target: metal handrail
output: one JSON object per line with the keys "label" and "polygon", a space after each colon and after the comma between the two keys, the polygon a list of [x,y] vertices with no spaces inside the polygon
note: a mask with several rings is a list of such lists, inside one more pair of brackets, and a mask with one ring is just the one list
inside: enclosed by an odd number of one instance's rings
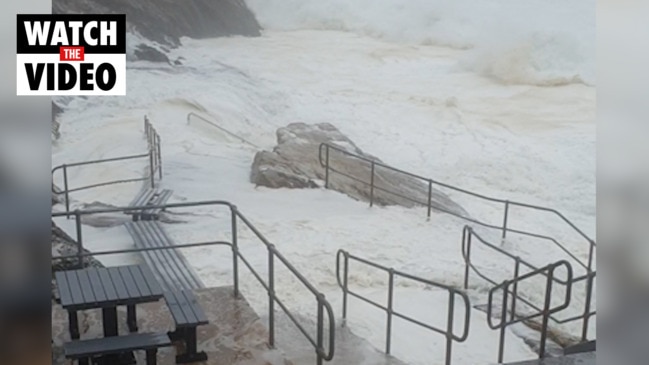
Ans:
{"label": "metal handrail", "polygon": [[[87,210],[75,210],[72,214],[76,220],[76,238],[77,254],[52,257],[52,260],[59,260],[77,258],[79,267],[83,267],[83,258],[90,256],[130,253],[168,249],[199,247],[213,245],[228,245],[232,248],[233,284],[235,297],[239,297],[239,260],[243,262],[267,292],[269,300],[269,343],[270,347],[275,347],[275,302],[280,307],[313,346],[315,350],[318,365],[333,359],[335,348],[335,320],[332,308],[324,295],[320,292],[280,253],[234,205],[226,201],[208,201],[127,207],[123,207]],[[206,206],[216,206],[227,206],[231,213],[232,242],[217,241],[182,244],[164,247],[140,248],[94,252],[83,252],[81,217],[86,215],[125,212],[143,209],[167,209]],[[315,339],[308,333],[286,306],[277,296],[275,290],[275,274],[274,265],[277,260],[290,272],[314,295],[318,305],[317,332]],[[262,243],[268,249],[268,272],[266,280],[255,270],[239,249],[237,222],[242,222]],[[325,348],[325,323],[328,323],[328,352]],[[51,217],[58,217],[67,216],[67,212],[53,212]],[[325,322],[325,311],[327,318]]]}
{"label": "metal handrail", "polygon": [[[480,243],[494,251],[513,260],[514,262],[514,281],[522,277],[519,276],[521,265],[535,272],[540,271],[539,274],[547,277],[555,283],[569,287],[576,283],[586,280],[586,297],[583,314],[563,319],[558,319],[549,314],[549,319],[558,324],[564,324],[579,320],[583,320],[581,341],[587,341],[589,322],[591,317],[596,315],[596,311],[591,311],[591,303],[593,291],[593,282],[596,276],[596,271],[590,271],[589,269],[585,275],[574,277],[571,266],[570,275],[566,280],[562,280],[548,274],[544,273],[543,268],[536,267],[523,259],[508,252],[493,244],[488,242],[479,235],[469,226],[464,226],[462,236],[462,255],[465,262],[464,285],[464,290],[468,289],[470,268],[481,278],[491,284],[498,286],[498,283],[479,270],[471,261],[471,256],[472,238],[475,237]],[[511,293],[512,297],[512,304],[511,317],[514,318],[516,314],[516,302],[520,301],[537,311],[541,311],[542,309],[518,294],[517,285],[514,285]]]}
{"label": "metal handrail", "polygon": [[[338,284],[343,291],[343,321],[346,321],[347,315],[347,296],[350,295],[387,312],[386,343],[386,354],[390,354],[391,344],[392,316],[395,316],[437,333],[444,335],[446,338],[446,365],[451,365],[451,353],[453,341],[462,342],[466,340],[468,336],[470,320],[470,301],[467,295],[463,292],[453,287],[411,275],[367,260],[350,254],[346,251],[338,250],[336,260],[336,276]],[[441,329],[422,322],[393,310],[394,282],[395,275],[427,285],[447,290],[449,293],[449,300],[447,320],[447,325],[446,329]],[[387,307],[350,290],[348,286],[348,272],[350,259],[381,270],[387,272],[389,276],[388,295],[388,300]],[[458,294],[465,304],[465,318],[463,331],[461,335],[454,334],[453,329],[455,298]],[[344,276],[341,282],[341,258],[344,258]]]}
{"label": "metal handrail", "polygon": [[[57,195],[64,195],[66,212],[70,212],[70,193],[109,185],[142,181],[149,181],[152,188],[155,186],[156,172],[160,180],[162,176],[161,140],[159,135],[146,116],[144,118],[144,129],[147,142],[147,152],[141,154],[78,162],[62,164],[57,166],[52,169],[52,181],[54,181],[54,176],[57,171],[62,170],[64,188],[60,191],[56,191],[52,185],[52,194]],[[89,165],[115,162],[140,158],[148,158],[148,172],[142,177],[137,178],[121,179],[92,184],[74,188],[69,188],[68,168],[84,166]]]}
{"label": "metal handrail", "polygon": [[194,112],[187,113],[187,124],[189,125],[192,116],[197,118],[206,123],[214,127],[235,138],[253,147],[258,149],[259,147],[234,133],[222,127],[216,123]]}
{"label": "metal handrail", "polygon": [[[480,199],[497,203],[504,204],[503,226],[488,224],[464,215],[439,207],[434,208],[438,210],[479,225],[489,228],[501,230],[503,240],[508,232],[551,241],[585,268],[591,269],[593,262],[593,254],[597,243],[560,212],[554,209],[513,201],[490,197],[402,170],[390,166],[375,160],[348,151],[343,148],[327,143],[321,143],[319,147],[319,163],[325,170],[325,188],[329,187],[329,172],[334,172],[370,186],[370,206],[373,206],[374,190],[378,190],[427,206],[429,218],[433,207],[431,202],[432,192],[432,186],[436,185]],[[578,259],[563,245],[554,238],[546,235],[508,228],[507,224],[509,217],[509,206],[516,206],[529,209],[548,212],[560,218],[589,243],[590,252],[587,264]],[[413,198],[406,197],[399,193],[375,186],[374,182],[376,166],[422,181],[428,185],[428,202],[421,202]],[[371,165],[371,174],[369,182],[338,170],[330,166],[330,150],[336,151],[346,156],[367,162]]]}
{"label": "metal handrail", "polygon": [[[569,262],[562,260],[517,277],[511,280],[506,280],[489,291],[487,310],[487,320],[488,324],[491,329],[500,329],[500,336],[498,358],[498,363],[502,363],[504,355],[505,332],[506,328],[510,325],[542,316],[541,335],[539,354],[539,358],[545,358],[545,348],[547,339],[548,325],[548,321],[552,314],[559,312],[565,309],[569,306],[571,298],[572,276],[572,268]],[[515,288],[519,282],[542,273],[547,277],[544,304],[542,309],[538,309],[538,313],[526,316],[517,318],[513,315],[515,310],[513,307],[511,319],[507,320],[509,288],[512,284]],[[557,306],[551,308],[552,286],[555,270],[561,266],[565,266],[568,277],[564,302]],[[492,320],[493,313],[493,295],[497,290],[502,290],[503,294],[503,298],[501,310],[501,319],[498,324],[494,324]]]}

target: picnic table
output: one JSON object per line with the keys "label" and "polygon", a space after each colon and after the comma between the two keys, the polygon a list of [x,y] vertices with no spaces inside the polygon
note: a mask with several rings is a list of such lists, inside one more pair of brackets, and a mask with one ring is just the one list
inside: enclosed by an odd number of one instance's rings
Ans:
{"label": "picnic table", "polygon": [[64,309],[68,311],[70,336],[74,341],[80,337],[77,311],[100,308],[102,312],[103,332],[105,337],[118,336],[117,306],[127,306],[127,324],[130,332],[137,332],[136,304],[154,302],[163,298],[163,290],[149,268],[143,265],[130,265],[107,268],[93,268],[59,272],[55,274],[61,305]]}

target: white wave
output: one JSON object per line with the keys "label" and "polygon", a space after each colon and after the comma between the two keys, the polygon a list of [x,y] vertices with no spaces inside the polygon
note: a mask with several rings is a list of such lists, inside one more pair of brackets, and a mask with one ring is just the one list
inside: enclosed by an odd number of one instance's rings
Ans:
{"label": "white wave", "polygon": [[558,85],[572,83],[584,83],[590,85],[595,84],[595,0],[576,0],[568,2],[556,0],[528,0],[524,1],[498,0],[471,1],[467,0],[446,1],[438,0],[382,0],[358,0],[350,2],[342,0],[246,0],[264,28],[274,30],[318,29],[349,31],[394,42],[444,46],[470,50],[462,64],[470,70],[509,84]]}

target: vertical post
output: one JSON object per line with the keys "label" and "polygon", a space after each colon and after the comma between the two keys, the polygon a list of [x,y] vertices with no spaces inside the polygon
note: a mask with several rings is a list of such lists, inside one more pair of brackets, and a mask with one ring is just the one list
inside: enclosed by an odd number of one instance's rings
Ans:
{"label": "vertical post", "polygon": [[374,206],[373,205],[374,189],[374,181],[375,167],[375,163],[373,160],[371,163],[371,170],[370,189],[370,207]]}
{"label": "vertical post", "polygon": [[69,191],[67,169],[67,165],[63,165],[64,185],[64,189],[65,189],[64,193],[65,197],[66,215],[66,216],[68,220],[70,216],[69,211]]}
{"label": "vertical post", "polygon": [[516,305],[517,293],[518,278],[520,269],[520,258],[517,256],[515,259],[515,265],[514,276],[513,287],[512,306],[510,318],[512,322],[515,318]]}
{"label": "vertical post", "polygon": [[505,201],[505,208],[503,224],[502,238],[503,240],[506,238],[507,226],[508,220],[509,200]]}
{"label": "vertical post", "polygon": [[[500,331],[498,361],[499,364],[503,362],[504,354],[505,337],[507,324],[506,320],[507,316],[508,291],[509,284],[506,282],[503,287],[503,298],[501,314]],[[491,313],[487,314],[491,316]]]}
{"label": "vertical post", "polygon": [[545,348],[547,336],[547,332],[550,313],[551,299],[552,283],[554,279],[554,267],[551,267],[548,272],[546,286],[545,301],[543,309],[540,344],[539,351],[539,357],[540,359],[545,357]]}
{"label": "vertical post", "polygon": [[344,264],[343,295],[343,325],[345,324],[347,315],[347,310],[348,288],[348,254],[345,252],[343,252],[344,258]]}
{"label": "vertical post", "polygon": [[82,234],[81,223],[81,216],[78,209],[76,209],[74,215],[75,213],[76,225],[76,229],[77,247],[78,251],[77,252],[78,263],[79,269],[83,269],[83,256],[82,258],[83,250]]}
{"label": "vertical post", "polygon": [[388,272],[389,274],[388,298],[387,313],[387,317],[386,340],[386,354],[390,354],[391,350],[391,333],[392,325],[393,303],[393,297],[394,275],[394,269],[390,268]]}
{"label": "vertical post", "polygon": [[268,245],[268,273],[269,281],[268,285],[269,289],[268,293],[269,301],[269,344],[271,348],[274,348],[274,311],[275,298],[274,281],[274,245]]}
{"label": "vertical post", "polygon": [[427,211],[427,217],[429,220],[431,216],[432,206],[432,180],[429,179],[428,184],[428,192]]}
{"label": "vertical post", "polygon": [[328,189],[329,183],[329,146],[325,144],[325,189]]}
{"label": "vertical post", "polygon": [[233,276],[234,294],[235,298],[239,297],[238,267],[238,258],[237,223],[237,210],[236,206],[231,206],[231,220],[232,228],[231,226],[232,234],[233,272]]}
{"label": "vertical post", "polygon": [[594,278],[594,274],[589,271],[586,283],[586,298],[583,318],[582,331],[582,342],[586,341],[587,339],[590,315],[590,311],[592,294],[592,287]]}
{"label": "vertical post", "polygon": [[445,359],[446,357],[445,365],[451,365],[452,355],[453,328],[454,318],[454,314],[455,296],[454,291],[449,291],[449,302],[447,323],[446,342],[446,352]]}
{"label": "vertical post", "polygon": [[[468,228],[463,231],[463,240],[464,239],[466,239],[466,249],[467,247],[466,253],[465,268],[464,289],[468,289],[470,269],[471,242],[472,232],[469,228]],[[465,235],[464,233],[465,231],[466,233]]]}
{"label": "vertical post", "polygon": [[161,181],[162,177],[162,167],[161,148],[161,141],[159,135],[157,135],[157,142],[156,146],[157,148],[158,164],[159,178]]}
{"label": "vertical post", "polygon": [[154,154],[152,149],[150,147],[149,152],[149,165],[150,181],[151,189],[155,189],[155,181],[154,162]]}
{"label": "vertical post", "polygon": [[318,306],[317,311],[317,343],[316,341],[317,346],[316,350],[317,362],[318,365],[323,365],[323,358],[322,354],[324,353],[323,342],[324,322],[323,307],[324,295],[321,293],[317,293],[316,296]]}

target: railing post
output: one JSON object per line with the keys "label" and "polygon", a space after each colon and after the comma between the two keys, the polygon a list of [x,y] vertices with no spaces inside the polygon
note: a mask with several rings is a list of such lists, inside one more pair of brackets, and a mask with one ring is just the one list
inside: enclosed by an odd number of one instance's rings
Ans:
{"label": "railing post", "polygon": [[[323,357],[324,349],[323,345],[324,321],[323,307],[324,295],[321,293],[317,293],[316,296],[318,305],[317,312],[317,343],[316,341],[317,346],[316,350],[317,362],[318,365],[323,365]],[[333,328],[329,331],[334,330]]]}
{"label": "railing post", "polygon": [[328,189],[329,185],[329,146],[325,144],[325,189]]}
{"label": "railing post", "polygon": [[235,298],[239,298],[238,258],[238,248],[237,225],[237,210],[236,206],[231,206],[231,218],[232,242],[233,274],[234,296]]}
{"label": "railing post", "polygon": [[[499,343],[498,362],[499,364],[503,362],[504,354],[505,338],[506,330],[506,326],[508,295],[508,289],[509,285],[505,284],[503,287],[503,298],[501,314],[500,332]],[[491,313],[487,314],[491,316]]]}
{"label": "railing post", "polygon": [[76,225],[77,250],[77,254],[79,270],[83,268],[83,256],[82,258],[83,250],[82,234],[81,219],[81,215],[78,209],[76,209],[74,215],[75,213]]}
{"label": "railing post", "polygon": [[373,205],[374,191],[374,181],[375,167],[375,163],[373,160],[371,163],[371,170],[370,189],[370,207],[374,206]]}
{"label": "railing post", "polygon": [[154,161],[154,155],[153,151],[150,147],[149,150],[149,165],[150,181],[151,189],[155,189],[155,180]]}
{"label": "railing post", "polygon": [[466,251],[465,270],[464,285],[464,289],[467,290],[468,288],[469,282],[470,268],[471,246],[471,241],[472,233],[470,229],[465,229],[464,232],[466,232],[463,236],[463,240],[466,240]]}
{"label": "railing post", "polygon": [[510,202],[508,201],[509,200],[505,201],[505,209],[503,223],[502,239],[504,240],[506,237],[507,228],[508,218],[508,214],[509,206]]}
{"label": "railing post", "polygon": [[518,278],[520,269],[520,258],[517,256],[515,259],[514,279],[513,286],[512,301],[512,305],[510,319],[513,321],[515,318],[516,305],[517,293]]}
{"label": "railing post", "polygon": [[592,294],[592,288],[594,276],[589,270],[587,279],[586,284],[586,296],[584,312],[584,317],[582,327],[582,342],[586,341],[587,339],[590,315],[590,311]]}
{"label": "railing post", "polygon": [[428,182],[428,192],[427,211],[427,218],[430,219],[432,210],[432,180],[429,179]]}
{"label": "railing post", "polygon": [[65,191],[64,190],[65,200],[66,214],[66,218],[69,219],[70,217],[69,210],[70,212],[69,205],[69,191],[67,170],[67,166],[65,163],[63,166],[64,183],[64,187]]}
{"label": "railing post", "polygon": [[550,313],[549,312],[551,304],[551,299],[552,283],[554,279],[554,268],[550,268],[548,272],[546,286],[545,301],[543,311],[542,323],[541,330],[541,336],[539,348],[539,358],[541,359],[545,357],[545,348],[547,336],[547,332]]}
{"label": "railing post", "polygon": [[389,274],[388,296],[387,315],[386,341],[386,354],[390,354],[391,350],[391,332],[392,326],[393,304],[393,297],[394,275],[394,269],[390,268],[388,272]]}
{"label": "railing post", "polygon": [[342,316],[343,320],[342,325],[344,326],[346,322],[347,312],[348,289],[348,256],[346,252],[343,252],[344,260],[344,267],[343,290],[343,307]]}
{"label": "railing post", "polygon": [[268,285],[269,289],[268,293],[269,299],[269,344],[271,348],[274,348],[274,339],[275,335],[274,326],[274,305],[275,300],[274,279],[274,245],[268,245],[268,273],[269,281]]}
{"label": "railing post", "polygon": [[447,323],[446,344],[446,352],[445,359],[446,357],[445,365],[451,365],[452,357],[453,326],[454,320],[454,303],[455,295],[453,291],[449,291],[449,302]]}
{"label": "railing post", "polygon": [[162,177],[162,167],[161,148],[161,140],[158,134],[157,137],[157,141],[156,146],[157,148],[158,164],[159,178],[161,181]]}

